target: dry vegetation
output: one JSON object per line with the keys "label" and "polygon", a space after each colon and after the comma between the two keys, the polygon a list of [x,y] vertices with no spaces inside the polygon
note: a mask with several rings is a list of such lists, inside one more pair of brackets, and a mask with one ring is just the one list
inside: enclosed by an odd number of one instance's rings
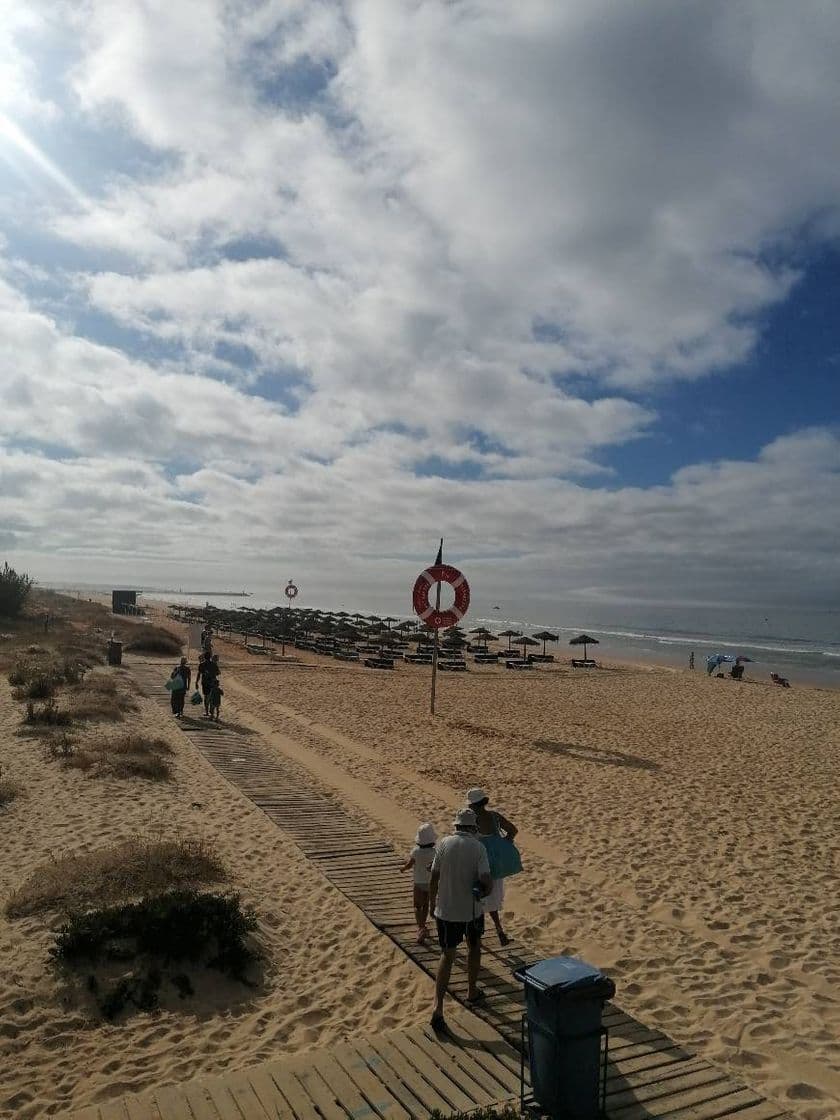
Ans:
{"label": "dry vegetation", "polygon": [[7,901],[5,911],[8,918],[17,918],[47,912],[79,913],[93,907],[129,902],[135,899],[226,880],[227,872],[213,848],[206,842],[181,838],[174,840],[137,839],[86,854],[59,858],[38,868]]}
{"label": "dry vegetation", "polygon": [[180,656],[182,652],[182,640],[170,631],[163,628],[150,625],[134,628],[125,645],[125,650],[132,652],[170,656]]}
{"label": "dry vegetation", "polygon": [[0,765],[0,807],[7,805],[17,797],[21,791],[19,786],[11,780],[3,778],[3,767]]}
{"label": "dry vegetation", "polygon": [[126,734],[116,739],[102,739],[86,744],[82,749],[59,750],[50,752],[62,758],[66,765],[89,773],[91,777],[141,778],[152,780],[163,780],[171,777],[171,765],[165,756],[173,752],[166,740],[137,734]]}

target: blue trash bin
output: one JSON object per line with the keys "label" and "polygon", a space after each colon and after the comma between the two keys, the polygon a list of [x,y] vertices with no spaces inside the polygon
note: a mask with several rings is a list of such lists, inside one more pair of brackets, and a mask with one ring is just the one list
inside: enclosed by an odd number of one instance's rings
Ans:
{"label": "blue trash bin", "polygon": [[531,1084],[534,1100],[542,1112],[561,1120],[594,1120],[602,1114],[602,1013],[604,1002],[615,994],[615,984],[595,967],[575,958],[562,956],[548,959],[514,973],[524,983]]}

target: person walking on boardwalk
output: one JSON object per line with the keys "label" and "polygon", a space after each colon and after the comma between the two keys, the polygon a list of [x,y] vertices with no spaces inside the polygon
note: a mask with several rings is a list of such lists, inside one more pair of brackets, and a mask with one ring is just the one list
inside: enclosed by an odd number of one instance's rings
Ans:
{"label": "person walking on boardwalk", "polygon": [[430,882],[430,906],[435,916],[441,954],[436,977],[436,999],[431,1024],[435,1031],[445,1032],[447,1028],[443,1013],[443,1006],[457,947],[466,936],[468,947],[467,972],[469,1003],[476,1004],[485,997],[477,986],[481,957],[481,939],[484,929],[482,898],[491,890],[491,880],[487,852],[476,836],[476,815],[471,809],[461,809],[456,815],[453,824],[454,832],[438,843],[433,861]]}
{"label": "person walking on boardwalk", "polygon": [[173,670],[171,677],[174,683],[170,691],[172,712],[179,718],[183,715],[186,695],[191,679],[191,672],[186,657],[182,657],[179,663]]}
{"label": "person walking on boardwalk", "polygon": [[[489,797],[482,788],[473,788],[467,791],[467,803],[476,815],[477,831],[478,837],[502,836],[512,842],[519,830],[499,812],[488,810]],[[500,943],[503,947],[509,944],[510,940],[502,927],[500,913],[504,899],[504,878],[493,878],[491,889],[484,901],[484,912],[489,913],[495,927]]]}

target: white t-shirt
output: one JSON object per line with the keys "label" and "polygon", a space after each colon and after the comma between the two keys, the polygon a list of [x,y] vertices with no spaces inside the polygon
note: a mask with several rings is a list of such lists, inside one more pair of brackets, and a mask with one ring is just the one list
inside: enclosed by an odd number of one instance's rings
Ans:
{"label": "white t-shirt", "polygon": [[414,882],[416,886],[428,887],[430,882],[432,864],[435,853],[435,849],[434,845],[427,847],[422,847],[415,845],[411,851],[411,855],[414,860]]}
{"label": "white t-shirt", "polygon": [[482,875],[490,876],[489,862],[485,847],[474,835],[466,833],[456,833],[446,837],[437,844],[432,867],[440,875],[434,916],[446,921],[467,922],[483,913],[482,902],[473,896],[472,888]]}

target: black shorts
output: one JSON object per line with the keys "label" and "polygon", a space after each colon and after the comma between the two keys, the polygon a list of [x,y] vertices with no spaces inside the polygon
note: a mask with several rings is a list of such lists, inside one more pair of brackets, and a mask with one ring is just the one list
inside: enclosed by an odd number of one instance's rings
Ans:
{"label": "black shorts", "polygon": [[471,946],[478,944],[484,932],[484,916],[480,915],[468,922],[453,922],[436,918],[439,945],[442,950],[449,950],[457,948],[466,935],[467,944]]}

